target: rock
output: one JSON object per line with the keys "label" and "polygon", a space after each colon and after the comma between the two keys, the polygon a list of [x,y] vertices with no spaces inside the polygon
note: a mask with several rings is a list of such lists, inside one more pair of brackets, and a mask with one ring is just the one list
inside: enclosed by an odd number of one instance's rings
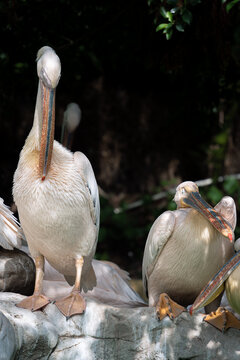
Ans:
{"label": "rock", "polygon": [[[54,304],[47,305],[44,310],[33,313],[28,310],[17,308],[14,304],[23,299],[23,296],[9,293],[0,293],[0,310],[12,325],[15,331],[16,343],[16,354],[14,359],[24,359],[77,360],[155,360],[202,359],[215,360],[240,359],[239,331],[231,328],[224,334],[207,323],[202,321],[203,315],[199,313],[191,317],[186,311],[173,321],[167,318],[160,322],[156,317],[154,308],[142,307],[131,309],[115,307],[99,303],[87,298],[87,306],[85,314],[74,316],[68,320],[60,313]],[[0,350],[3,347],[0,339]]]}
{"label": "rock", "polygon": [[0,291],[5,292],[12,292],[19,293],[25,295],[30,295],[33,293],[35,277],[35,266],[33,260],[26,254],[22,251],[17,249],[11,250],[6,250],[0,247]]}
{"label": "rock", "polygon": [[16,350],[16,341],[14,329],[13,327],[7,318],[0,311],[0,360],[6,360],[6,359],[10,360],[15,358]]}

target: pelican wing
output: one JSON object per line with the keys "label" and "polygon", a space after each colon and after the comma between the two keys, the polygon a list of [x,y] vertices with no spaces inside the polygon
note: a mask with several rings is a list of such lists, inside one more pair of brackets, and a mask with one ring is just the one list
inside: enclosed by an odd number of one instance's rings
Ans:
{"label": "pelican wing", "polygon": [[89,191],[92,202],[90,205],[90,208],[93,221],[97,226],[98,230],[99,229],[100,217],[100,205],[99,198],[98,187],[92,167],[90,162],[86,156],[83,153],[79,152],[75,152],[74,155],[74,162],[79,170],[80,173],[85,182],[86,185]]}
{"label": "pelican wing", "polygon": [[145,247],[143,259],[142,271],[143,283],[146,292],[147,288],[147,282],[150,275],[153,270],[157,260],[165,244],[166,244],[172,233],[175,225],[175,217],[174,212],[170,211],[166,211],[160,216],[156,219],[149,233]]}
{"label": "pelican wing", "polygon": [[228,222],[231,226],[233,230],[235,230],[237,219],[236,211],[236,207],[235,202],[233,198],[229,196],[226,196],[221,199],[221,200],[214,208],[216,211],[222,215],[224,219],[228,221]]}
{"label": "pelican wing", "polygon": [[23,234],[21,229],[17,221],[12,212],[4,203],[2,198],[0,198],[0,246],[8,250],[13,250],[14,247],[19,248],[21,247],[22,240],[23,238]]}

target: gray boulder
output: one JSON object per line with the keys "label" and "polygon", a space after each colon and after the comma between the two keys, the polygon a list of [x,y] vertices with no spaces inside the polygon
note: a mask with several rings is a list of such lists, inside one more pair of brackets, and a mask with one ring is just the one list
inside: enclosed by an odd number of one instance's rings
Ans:
{"label": "gray boulder", "polygon": [[35,266],[33,261],[26,253],[22,251],[17,249],[11,250],[7,250],[0,247],[0,291],[9,292],[19,293],[25,295],[30,295],[33,293],[35,277]]}
{"label": "gray boulder", "polygon": [[[240,331],[231,328],[224,334],[207,323],[202,321],[203,315],[199,313],[191,317],[186,311],[173,321],[167,318],[160,322],[156,317],[154,308],[143,307],[135,308],[120,308],[98,303],[97,301],[88,298],[86,312],[82,315],[74,316],[68,320],[58,311],[54,304],[50,304],[42,311],[33,312],[18,308],[14,305],[21,300],[24,296],[8,293],[0,293],[0,311],[9,321],[2,323],[3,331],[15,331],[15,343],[12,352],[6,359],[20,359],[81,360],[154,360],[207,359],[234,360],[240,358]],[[0,349],[3,349],[4,339],[0,338]],[[13,330],[8,330],[10,322]],[[13,336],[10,341],[14,342]]]}

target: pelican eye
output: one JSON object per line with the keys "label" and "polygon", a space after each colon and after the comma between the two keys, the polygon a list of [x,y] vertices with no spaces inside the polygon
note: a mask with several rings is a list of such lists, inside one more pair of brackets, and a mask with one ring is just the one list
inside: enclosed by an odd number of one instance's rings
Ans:
{"label": "pelican eye", "polygon": [[181,194],[185,194],[185,192],[186,192],[184,188],[181,189]]}

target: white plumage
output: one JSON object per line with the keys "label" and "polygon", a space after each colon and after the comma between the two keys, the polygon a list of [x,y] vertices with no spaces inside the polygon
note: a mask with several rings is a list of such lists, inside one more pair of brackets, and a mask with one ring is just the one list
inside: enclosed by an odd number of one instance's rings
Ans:
{"label": "white plumage", "polygon": [[[79,152],[73,153],[54,140],[55,100],[55,90],[59,80],[61,72],[60,61],[54,50],[48,47],[44,47],[38,51],[37,60],[37,67],[39,79],[39,84],[33,126],[21,152],[18,165],[14,175],[13,196],[18,209],[20,221],[32,255],[36,262],[37,277],[34,295],[33,295],[35,303],[42,297],[41,290],[44,257],[56,269],[71,281],[75,277],[75,285],[86,291],[93,288],[96,284],[96,279],[91,262],[95,252],[98,237],[100,209],[97,183],[90,163],[86,156]],[[75,293],[71,295],[75,297]]]}
{"label": "white plumage", "polygon": [[[232,198],[228,197],[224,197],[214,209],[218,211],[218,215],[200,196],[196,184],[189,182],[184,182],[178,186],[176,190],[175,201],[177,203],[178,209],[174,211],[167,211],[157,218],[150,231],[146,243],[143,260],[143,279],[145,288],[149,296],[149,305],[153,306],[157,304],[160,293],[166,293],[175,301],[185,306],[192,303],[202,288],[208,281],[234,253],[233,245],[227,238],[231,239],[233,235],[232,232],[236,224],[236,213],[235,204]],[[192,201],[196,198],[201,207]],[[222,221],[222,229],[216,229]],[[225,218],[224,221],[219,213]],[[226,219],[230,224],[225,223]]]}
{"label": "white plumage", "polygon": [[1,197],[0,200],[0,246],[1,246],[5,249],[9,250],[13,250],[13,248],[20,248],[22,244],[23,234],[21,230],[20,226],[17,220],[10,209],[4,203],[3,199]]}

